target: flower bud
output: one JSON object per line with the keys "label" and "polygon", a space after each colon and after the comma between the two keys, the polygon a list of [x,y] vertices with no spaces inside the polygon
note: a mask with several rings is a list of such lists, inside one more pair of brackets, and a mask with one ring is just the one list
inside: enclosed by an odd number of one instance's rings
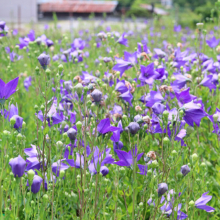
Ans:
{"label": "flower bud", "polygon": [[67,134],[70,140],[73,141],[76,139],[77,132],[74,128],[70,128],[67,132]]}
{"label": "flower bud", "polygon": [[17,138],[21,140],[23,138],[22,134],[19,133],[17,136]]}
{"label": "flower bud", "polygon": [[182,176],[186,176],[190,171],[190,167],[189,169],[188,165],[183,165],[181,168],[181,173],[184,175]]}
{"label": "flower bud", "polygon": [[102,98],[102,92],[97,89],[95,89],[91,94],[91,96],[95,103],[96,102],[100,102]]}
{"label": "flower bud", "polygon": [[128,126],[128,128],[131,134],[133,134],[133,135],[137,133],[140,129],[140,127],[138,123],[136,122],[131,122]]}
{"label": "flower bud", "polygon": [[86,87],[85,85],[84,89],[84,93],[87,94],[88,90],[89,90],[87,85]]}
{"label": "flower bud", "polygon": [[154,168],[158,167],[158,162],[155,160],[153,160],[151,164],[152,166],[152,168]]}
{"label": "flower bud", "polygon": [[194,130],[195,129],[191,126],[187,126],[186,130],[187,132],[187,134],[191,134]]}
{"label": "flower bud", "polygon": [[218,121],[218,114],[213,114],[213,119],[215,123]]}
{"label": "flower bud", "polygon": [[22,126],[22,128],[26,128],[26,122],[23,121]]}
{"label": "flower bud", "polygon": [[82,125],[82,122],[80,121],[79,120],[76,124],[77,129],[81,129]]}
{"label": "flower bud", "polygon": [[49,198],[47,194],[44,194],[43,197],[43,201],[46,202],[47,202]]}
{"label": "flower bud", "polygon": [[163,140],[164,145],[165,144],[168,144],[170,141],[168,137],[164,137]]}
{"label": "flower bud", "polygon": [[44,111],[45,107],[46,106],[42,105],[40,107],[41,111]]}
{"label": "flower bud", "polygon": [[38,57],[38,60],[41,66],[45,69],[47,66],[48,64],[49,66],[50,60],[50,56],[43,53]]}
{"label": "flower bud", "polygon": [[60,177],[63,178],[65,174],[65,170],[60,170]]}
{"label": "flower bud", "polygon": [[139,205],[141,207],[143,207],[143,202],[140,202]]}
{"label": "flower bud", "polygon": [[169,115],[169,113],[166,109],[163,113],[164,118],[167,119]]}
{"label": "flower bud", "polygon": [[45,72],[48,76],[49,75],[51,74],[51,70],[47,68]]}
{"label": "flower bud", "polygon": [[74,88],[79,96],[80,95],[82,94],[83,86],[81,83],[78,83]]}
{"label": "flower bud", "polygon": [[203,168],[207,167],[206,166],[206,163],[204,162],[203,162],[199,165]]}
{"label": "flower bud", "polygon": [[189,203],[189,206],[192,207],[196,204],[195,203],[192,199]]}
{"label": "flower bud", "polygon": [[179,113],[180,118],[182,118],[184,114],[184,111],[182,110],[180,110]]}
{"label": "flower bud", "polygon": [[29,170],[27,173],[29,182],[29,184],[32,184],[35,173],[33,170]]}
{"label": "flower bud", "polygon": [[64,68],[62,64],[61,63],[58,67],[59,72],[62,72]]}
{"label": "flower bud", "polygon": [[56,144],[57,147],[59,148],[63,146],[63,142],[61,141],[57,141]]}
{"label": "flower bud", "polygon": [[196,25],[199,29],[203,29],[202,28],[204,24],[202,23],[197,23]]}
{"label": "flower bud", "polygon": [[168,185],[165,183],[161,183],[159,184],[158,185],[158,195],[163,195],[168,189]]}
{"label": "flower bud", "polygon": [[13,126],[15,124],[16,120],[13,116],[10,120],[10,122]]}
{"label": "flower bud", "polygon": [[37,113],[39,110],[39,109],[38,105],[35,105],[34,108]]}
{"label": "flower bud", "polygon": [[174,156],[178,155],[177,154],[176,150],[174,150],[170,153]]}
{"label": "flower bud", "polygon": [[198,158],[198,156],[195,152],[192,156],[193,163],[194,162],[196,162]]}

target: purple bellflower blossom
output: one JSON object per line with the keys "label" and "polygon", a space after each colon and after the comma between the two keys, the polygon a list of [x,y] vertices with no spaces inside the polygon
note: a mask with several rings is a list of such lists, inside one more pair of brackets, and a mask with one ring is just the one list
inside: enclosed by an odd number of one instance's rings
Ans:
{"label": "purple bellflower blossom", "polygon": [[168,185],[165,183],[161,183],[159,184],[158,185],[158,195],[163,195],[168,189]]}
{"label": "purple bellflower blossom", "polygon": [[31,192],[35,194],[39,192],[41,185],[41,184],[43,180],[40,176],[36,175],[34,175],[33,181],[31,187]]}
{"label": "purple bellflower blossom", "polygon": [[187,124],[193,127],[194,126],[194,122],[197,126],[200,126],[200,122],[202,118],[208,116],[206,112],[198,105],[192,102],[190,102],[188,103],[183,105],[182,108],[184,111],[184,115],[183,119],[185,120]]}
{"label": "purple bellflower blossom", "polygon": [[110,123],[110,119],[108,118],[104,119],[102,119],[99,123],[97,127],[98,132],[101,134],[105,134],[109,132],[113,132],[119,130],[119,128],[117,127],[111,126]]}
{"label": "purple bellflower blossom", "polygon": [[52,167],[52,172],[57,176],[59,176],[61,170],[66,170],[70,167],[66,164],[61,162],[66,160],[64,159],[60,160],[58,160],[58,161],[53,163],[51,167]]}
{"label": "purple bellflower blossom", "polygon": [[133,98],[133,95],[129,92],[131,91],[126,91],[128,92],[125,92],[119,96],[120,98],[124,100],[124,101],[129,103],[131,107],[132,106],[133,106],[131,102]]}
{"label": "purple bellflower blossom", "polygon": [[164,101],[164,99],[160,92],[158,91],[150,91],[150,93],[148,93],[148,94],[141,97],[140,100],[141,102],[146,103],[147,108],[148,107],[152,107],[155,103],[160,103]]}
{"label": "purple bellflower blossom", "polygon": [[218,46],[218,45],[220,41],[220,39],[216,39],[214,35],[212,38],[206,40],[206,44],[207,43],[209,47],[214,48],[217,46]]}
{"label": "purple bellflower blossom", "polygon": [[112,69],[112,70],[117,71],[121,72],[120,73],[120,77],[122,77],[122,74],[127,70],[131,68],[135,65],[137,64],[137,52],[132,53],[132,54],[128,52],[125,51],[124,54],[124,59],[120,58],[118,58],[116,57],[115,59],[117,63],[115,65]]}
{"label": "purple bellflower blossom", "polygon": [[37,157],[38,156],[38,152],[35,145],[31,145],[31,148],[28,148],[24,149],[24,152],[27,156],[32,157]]}
{"label": "purple bellflower blossom", "polygon": [[114,142],[119,142],[120,140],[120,134],[122,133],[123,129],[122,123],[121,120],[118,122],[117,128],[118,126],[118,130],[114,131],[113,132],[112,137],[111,135],[111,140]]}
{"label": "purple bellflower blossom", "polygon": [[154,79],[156,79],[158,75],[156,71],[154,69],[154,63],[150,63],[150,64],[145,67],[146,66],[141,65],[140,68],[140,73],[139,80],[142,82],[152,85],[154,81]]}
{"label": "purple bellflower blossom", "polygon": [[215,75],[207,75],[209,76],[205,75],[203,79],[200,83],[199,85],[201,85],[205,87],[208,87],[210,90],[215,89],[216,89],[216,86],[213,82],[213,76]]}
{"label": "purple bellflower blossom", "polygon": [[[134,158],[132,157],[137,157],[137,161],[139,161],[144,153],[138,154],[137,153],[137,148],[135,145],[135,150],[130,150],[129,152],[119,150],[115,150],[115,151],[119,158],[119,161],[113,163],[119,166],[124,166],[129,167],[133,165],[134,163]],[[133,153],[131,152],[133,151]]]}
{"label": "purple bellflower blossom", "polygon": [[147,175],[148,167],[148,165],[144,165],[138,164],[138,167],[140,171],[139,174],[142,175]]}
{"label": "purple bellflower blossom", "polygon": [[165,52],[160,49],[156,48],[154,50],[155,54],[156,52],[157,57],[161,58],[161,59],[165,57],[166,56]]}
{"label": "purple bellflower blossom", "polygon": [[128,41],[126,37],[125,39],[126,33],[123,33],[119,38],[117,41],[117,43],[118,43],[127,47],[128,47]]}
{"label": "purple bellflower blossom", "polygon": [[[44,117],[46,117],[48,122],[48,126],[51,127],[53,125],[61,123],[64,119],[64,116],[62,111],[58,109],[57,111],[57,107],[60,105],[57,104],[57,100],[56,97],[53,101],[53,103],[47,115],[43,115],[42,111],[39,111],[39,112],[35,114],[38,118],[40,120],[43,122],[44,121]],[[52,120],[52,124],[51,122]]]}
{"label": "purple bellflower blossom", "polygon": [[26,91],[29,91],[29,87],[31,86],[32,77],[30,76],[26,78],[25,77],[24,83],[23,81],[24,84],[24,88],[25,86]]}
{"label": "purple bellflower blossom", "polygon": [[26,163],[24,159],[19,155],[19,156],[15,158],[10,160],[9,164],[11,167],[13,173],[15,177],[22,177],[25,171],[26,165]]}
{"label": "purple bellflower blossom", "polygon": [[100,174],[101,172],[103,176],[107,175],[109,171],[107,167],[103,165],[110,164],[112,164],[114,161],[111,154],[110,155],[111,148],[107,148],[107,149],[101,152],[100,153],[100,149],[97,147],[95,147],[94,153],[93,153],[91,161],[89,161],[89,165],[88,167],[91,174],[93,175],[97,174],[98,171],[99,173],[98,166],[99,163],[100,167]]}
{"label": "purple bellflower blossom", "polygon": [[186,88],[188,89],[183,90],[180,92],[176,92],[175,94],[178,101],[178,103],[180,107],[185,104],[190,102],[195,99],[196,99],[196,96],[190,94],[189,92],[190,88]]}
{"label": "purple bellflower blossom", "polygon": [[174,32],[175,32],[179,33],[181,30],[181,25],[175,25],[174,28]]}
{"label": "purple bellflower blossom", "polygon": [[195,207],[199,209],[205,210],[207,212],[212,212],[216,209],[214,208],[206,205],[212,198],[213,197],[208,195],[207,196],[208,192],[205,193],[203,193],[201,197],[197,200],[195,202]]}
{"label": "purple bellflower blossom", "polygon": [[125,82],[125,80],[121,80],[121,82],[118,78],[117,80],[117,83],[115,87],[115,89],[117,92],[124,93],[128,91],[129,90],[126,85]]}
{"label": "purple bellflower blossom", "polygon": [[50,61],[50,56],[43,53],[38,57],[38,60],[40,64],[44,69],[49,65]]}
{"label": "purple bellflower blossom", "polygon": [[4,99],[7,99],[18,90],[16,90],[18,83],[19,77],[16,78],[12,80],[7,83],[5,83],[1,78],[0,81],[0,104],[4,104]]}
{"label": "purple bellflower blossom", "polygon": [[124,146],[122,142],[120,141],[116,142],[113,142],[113,149],[116,154],[115,150],[121,150]]}
{"label": "purple bellflower blossom", "polygon": [[166,107],[166,106],[160,103],[156,102],[152,107],[153,112],[157,115],[158,115],[162,114]]}

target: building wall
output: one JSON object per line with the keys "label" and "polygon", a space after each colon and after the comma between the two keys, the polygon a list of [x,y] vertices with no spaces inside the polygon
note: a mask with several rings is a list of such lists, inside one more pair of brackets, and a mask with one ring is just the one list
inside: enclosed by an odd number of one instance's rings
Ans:
{"label": "building wall", "polygon": [[0,20],[2,20],[6,22],[15,22],[13,23],[22,22],[28,23],[31,22],[36,22],[37,20],[37,1],[35,0],[0,0]]}

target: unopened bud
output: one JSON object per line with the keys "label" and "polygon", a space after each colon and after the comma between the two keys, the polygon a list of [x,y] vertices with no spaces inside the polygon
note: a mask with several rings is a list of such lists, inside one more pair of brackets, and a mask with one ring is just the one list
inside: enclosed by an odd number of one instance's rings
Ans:
{"label": "unopened bud", "polygon": [[79,120],[76,124],[77,129],[81,129],[82,125],[82,122],[80,121]]}
{"label": "unopened bud", "polygon": [[214,122],[216,123],[218,120],[218,115],[216,114],[214,114],[213,117]]}

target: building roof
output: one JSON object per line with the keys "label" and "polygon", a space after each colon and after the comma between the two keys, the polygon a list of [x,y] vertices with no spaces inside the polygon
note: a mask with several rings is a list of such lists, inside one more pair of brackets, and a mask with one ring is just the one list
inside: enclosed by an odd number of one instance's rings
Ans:
{"label": "building roof", "polygon": [[[154,13],[160,15],[166,15],[169,13],[163,9],[155,7],[154,8]],[[141,3],[141,7],[147,10],[152,11],[152,5],[142,4]]]}
{"label": "building roof", "polygon": [[71,13],[69,12],[78,13],[90,13],[94,12],[95,13],[105,13],[103,12],[109,13],[114,11],[118,3],[117,1],[77,1],[65,0],[67,1],[51,2],[44,3],[40,5],[40,11],[43,12],[66,12]]}

